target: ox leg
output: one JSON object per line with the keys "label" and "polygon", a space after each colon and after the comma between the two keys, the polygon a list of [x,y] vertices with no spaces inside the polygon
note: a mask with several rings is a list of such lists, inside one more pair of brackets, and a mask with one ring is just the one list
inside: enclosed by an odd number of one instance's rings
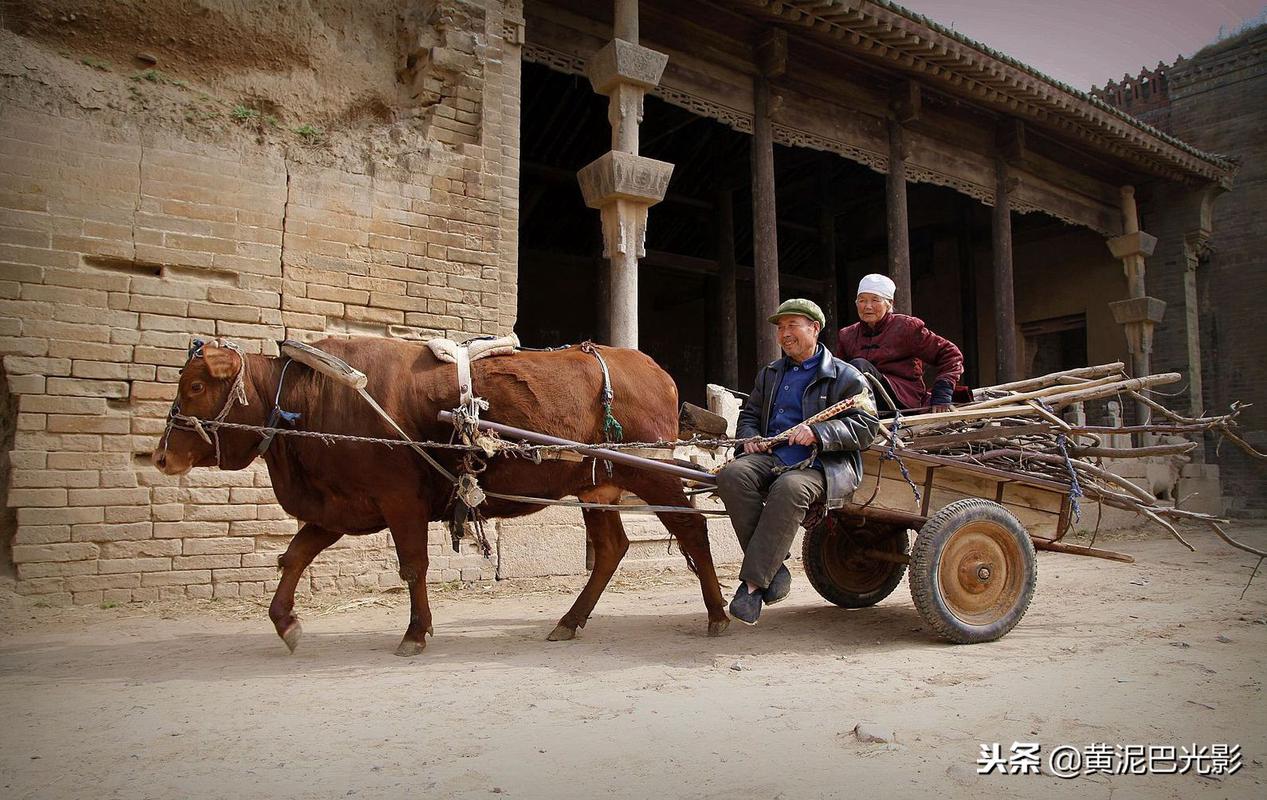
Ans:
{"label": "ox leg", "polygon": [[[595,606],[629,547],[629,542],[618,512],[585,509],[583,513],[587,534],[594,550],[594,565],[587,583],[569,611],[562,618],[547,638],[550,642],[574,639],[578,627],[583,628]],[[620,490],[614,487],[606,486],[578,495],[587,502],[613,503],[619,498]]]}
{"label": "ox leg", "polygon": [[409,588],[411,607],[410,622],[395,654],[404,658],[422,653],[426,646],[426,634],[434,635],[427,593],[426,575],[429,567],[429,559],[427,551],[427,518],[423,516],[390,526],[400,565],[400,576]]}
{"label": "ox leg", "polygon": [[293,614],[295,590],[302,574],[317,555],[340,538],[342,534],[308,522],[293,538],[285,553],[278,558],[278,564],[283,572],[269,609],[269,614],[277,632],[292,653],[296,648],[302,633],[301,625]]}
{"label": "ox leg", "polygon": [[[713,562],[705,517],[694,513],[657,512],[658,518],[677,540],[688,565],[698,577],[709,618],[708,636],[719,636],[729,627],[730,620],[725,610],[726,606]],[[678,481],[645,480],[635,487],[629,489],[649,504],[690,507],[690,502]]]}

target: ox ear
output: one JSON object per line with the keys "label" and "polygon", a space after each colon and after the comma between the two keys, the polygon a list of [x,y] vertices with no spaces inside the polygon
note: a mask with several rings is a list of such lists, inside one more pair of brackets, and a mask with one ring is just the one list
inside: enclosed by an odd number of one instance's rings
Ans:
{"label": "ox ear", "polygon": [[221,380],[227,380],[236,376],[241,365],[239,355],[231,349],[206,345],[203,349],[203,357],[209,373],[214,378]]}

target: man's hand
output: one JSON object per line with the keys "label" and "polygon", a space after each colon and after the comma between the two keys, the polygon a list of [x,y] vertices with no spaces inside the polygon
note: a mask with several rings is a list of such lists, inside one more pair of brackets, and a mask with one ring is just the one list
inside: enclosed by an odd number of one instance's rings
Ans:
{"label": "man's hand", "polygon": [[931,408],[933,413],[938,413],[949,412],[954,410],[954,406],[951,404],[942,404],[940,405],[935,405]]}
{"label": "man's hand", "polygon": [[816,436],[810,427],[804,423],[802,423],[789,430],[788,443],[795,445],[812,446],[817,443]]}
{"label": "man's hand", "polygon": [[766,440],[755,440],[744,443],[744,453],[758,453],[767,452],[771,449],[771,445]]}

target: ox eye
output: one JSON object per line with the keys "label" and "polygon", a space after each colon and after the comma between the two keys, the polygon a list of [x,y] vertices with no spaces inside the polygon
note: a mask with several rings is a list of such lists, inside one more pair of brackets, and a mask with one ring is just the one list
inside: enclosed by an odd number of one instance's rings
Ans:
{"label": "ox eye", "polygon": [[194,382],[189,386],[191,393],[200,393],[204,390],[205,386],[202,382]]}

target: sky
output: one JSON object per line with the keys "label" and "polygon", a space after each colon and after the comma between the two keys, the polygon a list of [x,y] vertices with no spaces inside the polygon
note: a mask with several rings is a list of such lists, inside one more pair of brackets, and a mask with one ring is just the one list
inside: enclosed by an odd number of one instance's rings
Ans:
{"label": "sky", "polygon": [[1170,64],[1180,53],[1186,57],[1219,38],[1221,29],[1228,35],[1250,17],[1267,21],[1267,4],[1262,0],[895,0],[895,2],[1032,66],[1053,77],[1084,91],[1113,79],[1119,81],[1125,72],[1136,76],[1142,67],[1154,68],[1160,60]]}

